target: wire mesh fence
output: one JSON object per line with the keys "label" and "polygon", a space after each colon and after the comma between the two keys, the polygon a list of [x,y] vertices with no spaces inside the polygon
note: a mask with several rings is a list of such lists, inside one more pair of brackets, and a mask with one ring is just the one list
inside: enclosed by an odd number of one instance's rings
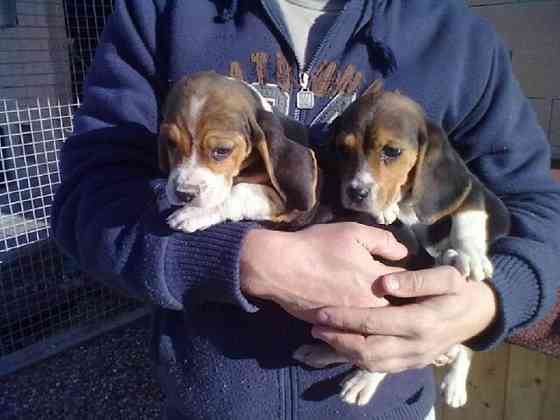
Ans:
{"label": "wire mesh fence", "polygon": [[15,2],[15,19],[0,31],[0,376],[43,358],[68,346],[145,314],[148,310],[140,304],[100,285],[80,271],[74,262],[59,252],[49,235],[51,205],[60,180],[59,153],[63,143],[73,129],[72,115],[79,106],[79,100],[68,99],[81,97],[84,77],[92,59],[103,27],[112,10],[114,0],[22,0]]}
{"label": "wire mesh fence", "polygon": [[138,314],[140,307],[138,303],[117,294],[93,281],[83,274],[73,262],[59,252],[49,236],[50,210],[56,189],[60,182],[59,153],[64,140],[72,131],[72,115],[79,103],[66,104],[37,100],[35,106],[20,106],[16,100],[0,100],[0,330],[0,374],[11,371],[32,361],[28,357],[31,349],[36,358],[57,350],[65,341],[64,336],[76,336],[76,329],[92,332],[96,327],[92,324],[111,321],[120,315]]}
{"label": "wire mesh fence", "polygon": [[81,97],[83,90],[83,82],[85,78],[87,70],[93,60],[95,49],[106,21],[113,9],[113,0],[64,0],[64,6],[66,27],[70,43],[70,62],[72,70],[72,84],[74,96]]}
{"label": "wire mesh fence", "polygon": [[83,274],[73,262],[59,252],[49,236],[50,210],[56,189],[60,182],[59,153],[64,140],[72,131],[72,115],[79,103],[65,104],[37,100],[35,106],[20,106],[16,100],[0,100],[0,330],[0,374],[11,371],[34,360],[28,357],[31,349],[36,358],[57,350],[65,341],[64,336],[76,336],[76,331],[86,329],[91,333],[96,327],[92,324],[106,323],[123,314],[129,317],[131,313],[144,313],[138,303],[117,294],[93,281]]}

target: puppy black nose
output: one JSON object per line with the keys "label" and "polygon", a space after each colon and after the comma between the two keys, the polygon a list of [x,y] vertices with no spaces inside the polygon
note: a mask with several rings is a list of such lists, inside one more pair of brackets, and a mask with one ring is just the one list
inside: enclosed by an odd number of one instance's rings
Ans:
{"label": "puppy black nose", "polygon": [[185,203],[189,203],[195,199],[197,194],[193,192],[180,191],[176,191],[175,194],[177,198],[181,201]]}
{"label": "puppy black nose", "polygon": [[358,202],[362,201],[368,197],[370,192],[370,188],[361,186],[351,186],[347,188],[347,193],[349,197],[352,201]]}

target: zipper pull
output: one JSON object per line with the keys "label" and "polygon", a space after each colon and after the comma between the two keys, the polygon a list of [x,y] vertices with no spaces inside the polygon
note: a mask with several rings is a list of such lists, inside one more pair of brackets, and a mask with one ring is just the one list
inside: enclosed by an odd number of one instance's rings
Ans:
{"label": "zipper pull", "polygon": [[314,106],[314,94],[309,88],[309,74],[305,72],[301,72],[299,78],[299,82],[301,89],[297,93],[296,100],[296,104],[297,108],[302,109],[312,109]]}

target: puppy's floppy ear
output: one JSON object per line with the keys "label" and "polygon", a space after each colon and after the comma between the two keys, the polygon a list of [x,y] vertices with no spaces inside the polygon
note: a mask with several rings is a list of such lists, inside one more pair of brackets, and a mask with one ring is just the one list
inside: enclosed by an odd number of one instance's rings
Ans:
{"label": "puppy's floppy ear", "polygon": [[167,174],[170,170],[170,165],[168,149],[168,142],[169,144],[168,135],[169,128],[165,123],[160,125],[160,131],[158,137],[158,153],[159,167],[161,171]]}
{"label": "puppy's floppy ear", "polygon": [[443,129],[432,122],[426,121],[426,131],[422,130],[419,136],[419,151],[412,184],[412,201],[418,219],[423,223],[431,224],[458,209],[469,193],[472,187],[472,178],[468,169],[461,158],[451,145]]}
{"label": "puppy's floppy ear", "polygon": [[282,198],[290,210],[308,211],[315,207],[317,200],[318,169],[314,151],[288,138],[283,124],[280,118],[271,112],[260,109],[256,111],[255,118],[249,117],[255,146],[261,157],[273,187]]}

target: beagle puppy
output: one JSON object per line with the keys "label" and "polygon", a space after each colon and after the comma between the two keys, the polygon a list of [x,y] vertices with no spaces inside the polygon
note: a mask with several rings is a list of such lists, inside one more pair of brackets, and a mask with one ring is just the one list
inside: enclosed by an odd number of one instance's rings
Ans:
{"label": "beagle puppy", "polygon": [[[410,229],[418,242],[434,259],[436,263],[455,266],[469,281],[481,281],[492,277],[493,268],[487,254],[489,244],[509,232],[509,214],[504,204],[473,175],[450,143],[443,129],[427,119],[419,104],[397,92],[385,91],[381,83],[376,83],[333,122],[333,138],[331,142],[336,148],[336,166],[338,170],[340,202],[345,209],[368,214],[380,224],[388,225],[398,220]],[[462,345],[457,345],[435,361],[436,365],[451,364],[440,387],[447,405],[459,408],[467,402],[467,378],[473,351]],[[341,397],[349,403],[361,405],[368,403],[386,374],[357,370],[344,381]],[[301,346],[294,355],[295,359],[314,367],[323,367],[333,363],[349,363],[325,344]]]}
{"label": "beagle puppy", "polygon": [[170,227],[185,232],[194,232],[225,221],[255,220],[294,225],[301,224],[317,205],[318,169],[314,153],[311,149],[288,138],[290,136],[306,144],[307,140],[305,129],[274,114],[271,107],[255,88],[245,82],[210,72],[200,72],[184,78],[175,83],[165,101],[159,135],[159,167],[168,177],[166,192],[171,204],[178,207],[167,220]]}

